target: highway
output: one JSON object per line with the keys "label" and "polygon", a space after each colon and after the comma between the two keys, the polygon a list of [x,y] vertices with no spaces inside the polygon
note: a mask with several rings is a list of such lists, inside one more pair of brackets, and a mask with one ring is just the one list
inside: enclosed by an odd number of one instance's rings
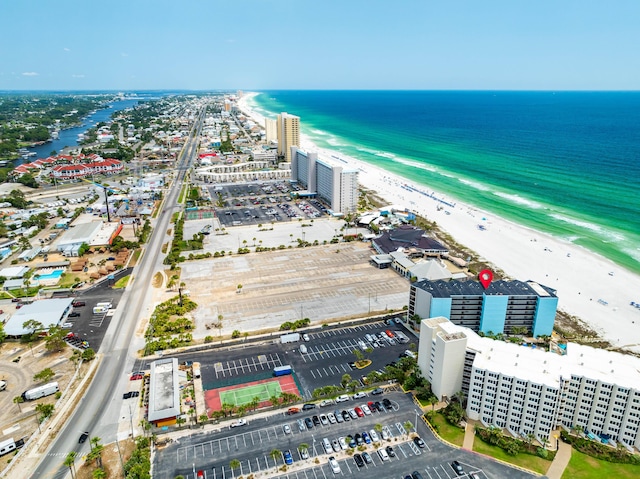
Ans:
{"label": "highway", "polygon": [[[113,443],[118,436],[119,424],[126,423],[126,433],[121,432],[119,439],[123,439],[136,424],[130,424],[130,413],[124,409],[122,394],[126,389],[138,350],[144,347],[144,339],[135,337],[140,320],[149,317],[153,306],[151,283],[154,273],[163,269],[162,262],[165,256],[161,251],[162,245],[172,239],[167,234],[172,213],[182,209],[177,200],[187,174],[198,151],[198,144],[206,107],[203,107],[196,116],[188,138],[177,160],[175,180],[166,195],[162,211],[157,220],[153,232],[140,261],[133,271],[132,281],[123,296],[107,331],[99,352],[103,356],[94,378],[85,395],[77,404],[75,410],[57,436],[53,439],[49,448],[30,477],[63,479],[69,472],[69,468],[63,465],[64,457],[71,451],[78,452],[77,464],[81,461],[80,457],[90,451],[90,441],[79,445],[78,440],[82,431],[89,431],[91,437],[101,437],[101,444]],[[134,400],[127,406],[139,407]]]}

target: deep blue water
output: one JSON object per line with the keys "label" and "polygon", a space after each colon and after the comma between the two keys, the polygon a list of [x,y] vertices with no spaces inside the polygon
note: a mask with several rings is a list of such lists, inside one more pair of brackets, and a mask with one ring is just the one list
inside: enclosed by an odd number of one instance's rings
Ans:
{"label": "deep blue water", "polygon": [[558,236],[588,248],[636,272],[640,272],[640,199],[636,189],[640,178],[640,92],[465,92],[401,91],[267,91],[253,99],[256,109],[270,118],[282,110],[300,116],[302,129],[320,147],[333,149],[380,167],[464,202],[492,212],[512,221]]}

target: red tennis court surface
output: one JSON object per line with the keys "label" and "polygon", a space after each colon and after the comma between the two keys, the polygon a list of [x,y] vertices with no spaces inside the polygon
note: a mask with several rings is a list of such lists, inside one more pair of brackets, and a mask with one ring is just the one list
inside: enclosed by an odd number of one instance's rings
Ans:
{"label": "red tennis court surface", "polygon": [[[272,382],[279,382],[282,392],[287,392],[301,396],[294,379],[291,375],[274,378],[265,379],[242,384],[209,390],[204,392],[205,404],[208,416],[213,411],[221,410],[222,403],[220,397],[220,393],[224,391],[242,389],[251,386]],[[265,407],[271,405],[270,401],[266,400],[259,403],[259,408]]]}

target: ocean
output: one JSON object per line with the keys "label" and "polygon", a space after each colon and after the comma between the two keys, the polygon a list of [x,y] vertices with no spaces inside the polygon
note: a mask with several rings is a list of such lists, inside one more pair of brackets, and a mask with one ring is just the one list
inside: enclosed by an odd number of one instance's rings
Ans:
{"label": "ocean", "polygon": [[300,116],[302,131],[319,147],[331,149],[379,167],[436,191],[514,222],[585,247],[636,273],[640,273],[640,197],[638,190],[640,175],[640,92],[396,91],[264,91],[251,100],[252,108],[269,118],[283,111]]}

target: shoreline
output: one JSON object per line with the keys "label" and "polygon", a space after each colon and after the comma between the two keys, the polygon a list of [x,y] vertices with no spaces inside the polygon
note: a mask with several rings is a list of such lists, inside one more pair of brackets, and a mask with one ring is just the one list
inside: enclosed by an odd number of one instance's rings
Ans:
{"label": "shoreline", "polygon": [[[317,147],[305,134],[301,134],[301,148],[329,158],[337,158],[348,166],[359,171],[358,181],[363,187],[374,191],[391,204],[401,205],[434,222],[458,242],[501,269],[508,275],[522,281],[533,280],[557,290],[558,309],[579,318],[600,336],[618,348],[640,353],[640,309],[631,306],[630,302],[640,302],[640,276],[585,248],[507,220],[469,204],[458,202],[444,194],[416,184],[410,180],[339,152]],[[251,108],[247,101],[258,94],[252,92],[245,95],[239,102],[239,108],[264,127],[264,117]],[[430,198],[419,191],[431,193]]]}

